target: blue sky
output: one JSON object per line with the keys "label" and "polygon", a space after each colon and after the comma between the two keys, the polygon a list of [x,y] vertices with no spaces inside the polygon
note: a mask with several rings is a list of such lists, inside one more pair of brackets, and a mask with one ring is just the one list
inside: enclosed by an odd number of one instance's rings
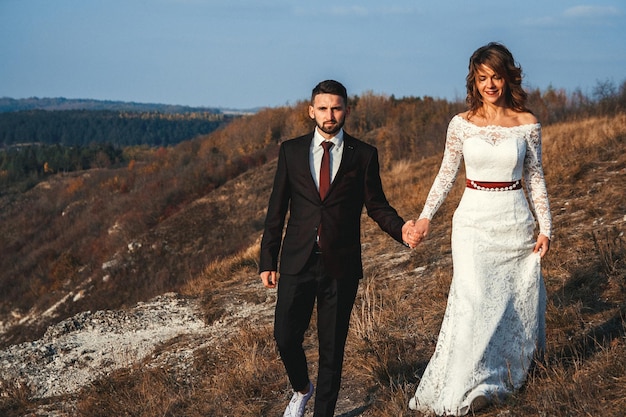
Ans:
{"label": "blue sky", "polygon": [[626,80],[626,3],[622,0],[527,0],[523,2],[493,1],[343,0],[331,1],[247,0],[0,0],[0,97],[64,97],[234,108],[289,105],[308,97],[313,86],[320,80],[334,78],[344,83],[351,95],[370,91],[378,94],[456,99],[465,97],[464,79],[470,54],[489,40],[506,44],[524,69],[526,87],[546,89],[549,85],[571,91],[577,88],[590,95],[599,81],[611,81],[618,85]]}

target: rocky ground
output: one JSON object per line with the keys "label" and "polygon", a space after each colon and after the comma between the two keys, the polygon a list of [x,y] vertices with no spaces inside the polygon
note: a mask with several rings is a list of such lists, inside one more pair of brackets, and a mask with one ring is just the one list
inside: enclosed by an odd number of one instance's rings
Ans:
{"label": "rocky ground", "polygon": [[[41,339],[12,346],[0,351],[0,373],[4,380],[27,385],[33,397],[41,399],[63,396],[67,398],[91,382],[113,371],[142,361],[150,366],[191,366],[193,352],[208,345],[218,343],[232,333],[232,328],[244,320],[248,321],[253,317],[257,320],[269,320],[272,310],[270,304],[233,304],[226,306],[230,311],[220,320],[206,326],[198,301],[168,293],[144,303],[140,303],[129,310],[84,312],[50,327]],[[37,415],[64,415],[72,404],[58,404],[54,406],[47,405]],[[186,341],[182,344],[170,342],[182,338]],[[166,349],[154,350],[160,345],[168,345]],[[184,375],[184,369],[179,369],[180,373]]]}
{"label": "rocky ground", "polygon": [[[223,310],[219,320],[207,324],[200,300],[186,297],[173,293],[166,293],[147,302],[142,302],[129,309],[83,312],[49,327],[44,336],[37,340],[10,346],[0,351],[0,381],[10,381],[17,386],[26,385],[33,400],[42,400],[38,410],[27,416],[70,417],[75,409],[73,399],[80,389],[114,371],[136,365],[165,368],[183,378],[193,373],[191,369],[195,352],[208,347],[217,349],[237,333],[234,329],[247,325],[267,326],[272,323],[275,292],[264,290],[259,282],[252,279],[240,286],[241,292],[220,305]],[[367,391],[356,381],[345,380],[337,406],[337,415],[343,417],[368,416],[369,401]],[[406,260],[409,251],[393,255],[382,264],[391,269]],[[267,293],[265,302],[247,302],[242,294],[247,293]],[[289,398],[286,392],[285,403]],[[307,417],[313,414],[309,411]]]}

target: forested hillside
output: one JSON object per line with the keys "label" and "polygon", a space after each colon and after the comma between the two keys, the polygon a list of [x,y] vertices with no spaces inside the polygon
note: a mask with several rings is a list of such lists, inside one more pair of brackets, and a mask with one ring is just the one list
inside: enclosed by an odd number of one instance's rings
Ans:
{"label": "forested hillside", "polygon": [[233,118],[220,113],[163,113],[153,112],[149,113],[77,110],[54,111],[40,110],[25,111],[0,113],[0,146],[5,148],[16,145],[44,144],[48,145],[85,146],[95,143],[108,144],[119,147],[140,145],[159,146],[168,146],[204,134],[208,134]]}
{"label": "forested hillside", "polygon": [[137,147],[167,147],[198,136],[209,134],[242,114],[224,113],[218,109],[91,100],[45,99],[32,98],[19,100],[0,98],[0,194],[7,192],[10,187],[23,191],[31,187],[47,175],[61,172],[65,173],[93,168],[115,167],[129,163],[131,158],[124,148]]}

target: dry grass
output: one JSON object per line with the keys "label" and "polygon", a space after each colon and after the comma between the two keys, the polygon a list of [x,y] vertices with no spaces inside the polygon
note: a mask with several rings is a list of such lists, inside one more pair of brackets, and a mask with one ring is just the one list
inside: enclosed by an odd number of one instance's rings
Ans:
{"label": "dry grass", "polygon": [[[547,349],[544,362],[537,367],[521,392],[479,414],[486,417],[517,416],[623,416],[626,408],[626,248],[624,234],[626,221],[626,115],[581,120],[544,128],[544,162],[555,228],[551,252],[542,265],[549,298],[547,309]],[[463,190],[460,180],[434,219],[430,239],[416,251],[405,250],[388,238],[365,216],[363,222],[365,275],[353,313],[351,332],[348,340],[340,407],[343,416],[393,417],[419,415],[408,410],[407,403],[433,351],[445,307],[451,271],[449,240],[452,214]],[[77,416],[279,416],[289,396],[289,386],[274,346],[270,319],[234,329],[217,347],[197,350],[191,375],[181,375],[169,370],[139,366],[118,372],[78,394]],[[207,324],[228,314],[223,304],[234,298],[257,305],[273,306],[273,293],[262,288],[257,275],[258,241],[233,255],[210,263],[201,274],[188,278],[181,292],[205,299]],[[402,160],[383,173],[388,199],[407,218],[417,216],[438,168],[441,156],[417,160]],[[314,321],[305,341],[315,377],[316,342]],[[24,394],[11,402],[6,415],[24,415],[29,406],[23,403]],[[257,217],[263,217],[256,205]]]}
{"label": "dry grass", "polygon": [[[545,361],[530,378],[526,387],[503,404],[489,408],[481,415],[542,416],[623,416],[626,391],[624,374],[626,291],[624,283],[626,275],[624,233],[626,202],[623,192],[625,186],[626,162],[624,147],[626,136],[626,116],[613,118],[600,118],[550,127],[544,130],[544,149],[545,165],[556,229],[552,251],[544,263],[544,274],[550,299],[547,312],[548,348]],[[365,369],[378,391],[371,408],[372,416],[409,416],[406,403],[434,347],[434,340],[445,306],[446,291],[451,270],[448,239],[452,206],[446,205],[434,220],[443,233],[434,230],[431,239],[414,254],[403,278],[390,281],[387,274],[384,286],[378,284],[373,297],[371,281],[365,281],[355,317],[355,323],[373,323],[380,331],[371,345],[358,324],[352,342],[370,347],[367,355],[352,356],[350,363],[352,368]],[[421,166],[402,167],[403,178],[421,170]],[[412,268],[425,265],[426,269],[415,274]],[[453,192],[447,200],[458,202],[458,196]],[[423,201],[424,193],[420,186],[418,200]],[[389,187],[397,193],[402,193],[402,188]],[[421,173],[417,178],[425,178],[429,174]],[[389,199],[401,198],[395,193]]]}
{"label": "dry grass", "polygon": [[78,415],[91,416],[180,416],[185,415],[196,416],[240,415],[251,416],[264,415],[271,406],[266,398],[272,398],[272,392],[283,388],[272,375],[272,370],[277,367],[276,359],[268,328],[262,329],[242,328],[232,341],[225,343],[218,350],[206,349],[197,352],[194,361],[194,373],[191,380],[179,378],[167,370],[141,367],[131,370],[122,371],[107,380],[102,381],[82,394],[78,407]]}
{"label": "dry grass", "polygon": [[3,377],[0,377],[0,411],[7,415],[19,415],[23,410],[28,408],[31,404],[31,393],[28,387],[18,382],[5,380]]}
{"label": "dry grass", "polygon": [[[625,364],[626,344],[624,324],[626,309],[624,223],[624,187],[626,118],[619,116],[558,125],[545,129],[545,165],[553,209],[556,234],[553,240],[553,251],[543,265],[549,297],[547,314],[548,346],[545,359],[530,376],[526,387],[507,401],[483,411],[483,416],[623,416],[626,394]],[[396,246],[366,218],[363,227],[366,272],[354,310],[346,357],[344,393],[362,406],[343,410],[344,414],[389,417],[411,415],[406,404],[433,350],[446,302],[451,270],[449,239],[451,214],[463,190],[458,183],[435,220],[431,238],[427,244],[408,254]],[[242,329],[238,337],[245,347],[221,359],[238,367],[219,388],[224,398],[241,395],[247,399],[225,415],[276,415],[288,397],[285,376],[270,343],[271,333],[268,327],[262,335],[258,329]],[[384,174],[389,200],[409,217],[417,214],[438,166],[439,157],[418,162],[403,161]],[[230,274],[243,264],[246,279],[257,279],[251,264],[257,252],[251,248],[248,253],[213,265],[210,273]],[[260,374],[266,376],[269,368],[273,389],[261,389],[253,383]],[[307,342],[312,364],[316,357],[313,323]],[[257,353],[260,340],[270,359],[259,361]],[[577,149],[577,158],[564,154],[566,149]],[[248,391],[241,390],[242,381],[248,381]]]}

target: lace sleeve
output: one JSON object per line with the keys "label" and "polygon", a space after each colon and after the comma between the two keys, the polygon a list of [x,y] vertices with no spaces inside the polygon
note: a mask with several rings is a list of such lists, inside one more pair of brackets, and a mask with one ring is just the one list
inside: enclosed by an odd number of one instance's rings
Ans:
{"label": "lace sleeve", "polygon": [[551,239],[552,226],[551,215],[545,180],[542,165],[541,134],[541,127],[538,125],[531,130],[527,138],[527,149],[525,158],[523,175],[530,201],[538,221],[540,233]]}
{"label": "lace sleeve", "polygon": [[456,125],[453,118],[448,127],[445,148],[441,166],[430,190],[423,209],[419,217],[431,220],[434,215],[445,199],[453,186],[460,167],[463,156],[462,148],[463,144],[462,140],[459,134],[460,130],[457,123]]}

